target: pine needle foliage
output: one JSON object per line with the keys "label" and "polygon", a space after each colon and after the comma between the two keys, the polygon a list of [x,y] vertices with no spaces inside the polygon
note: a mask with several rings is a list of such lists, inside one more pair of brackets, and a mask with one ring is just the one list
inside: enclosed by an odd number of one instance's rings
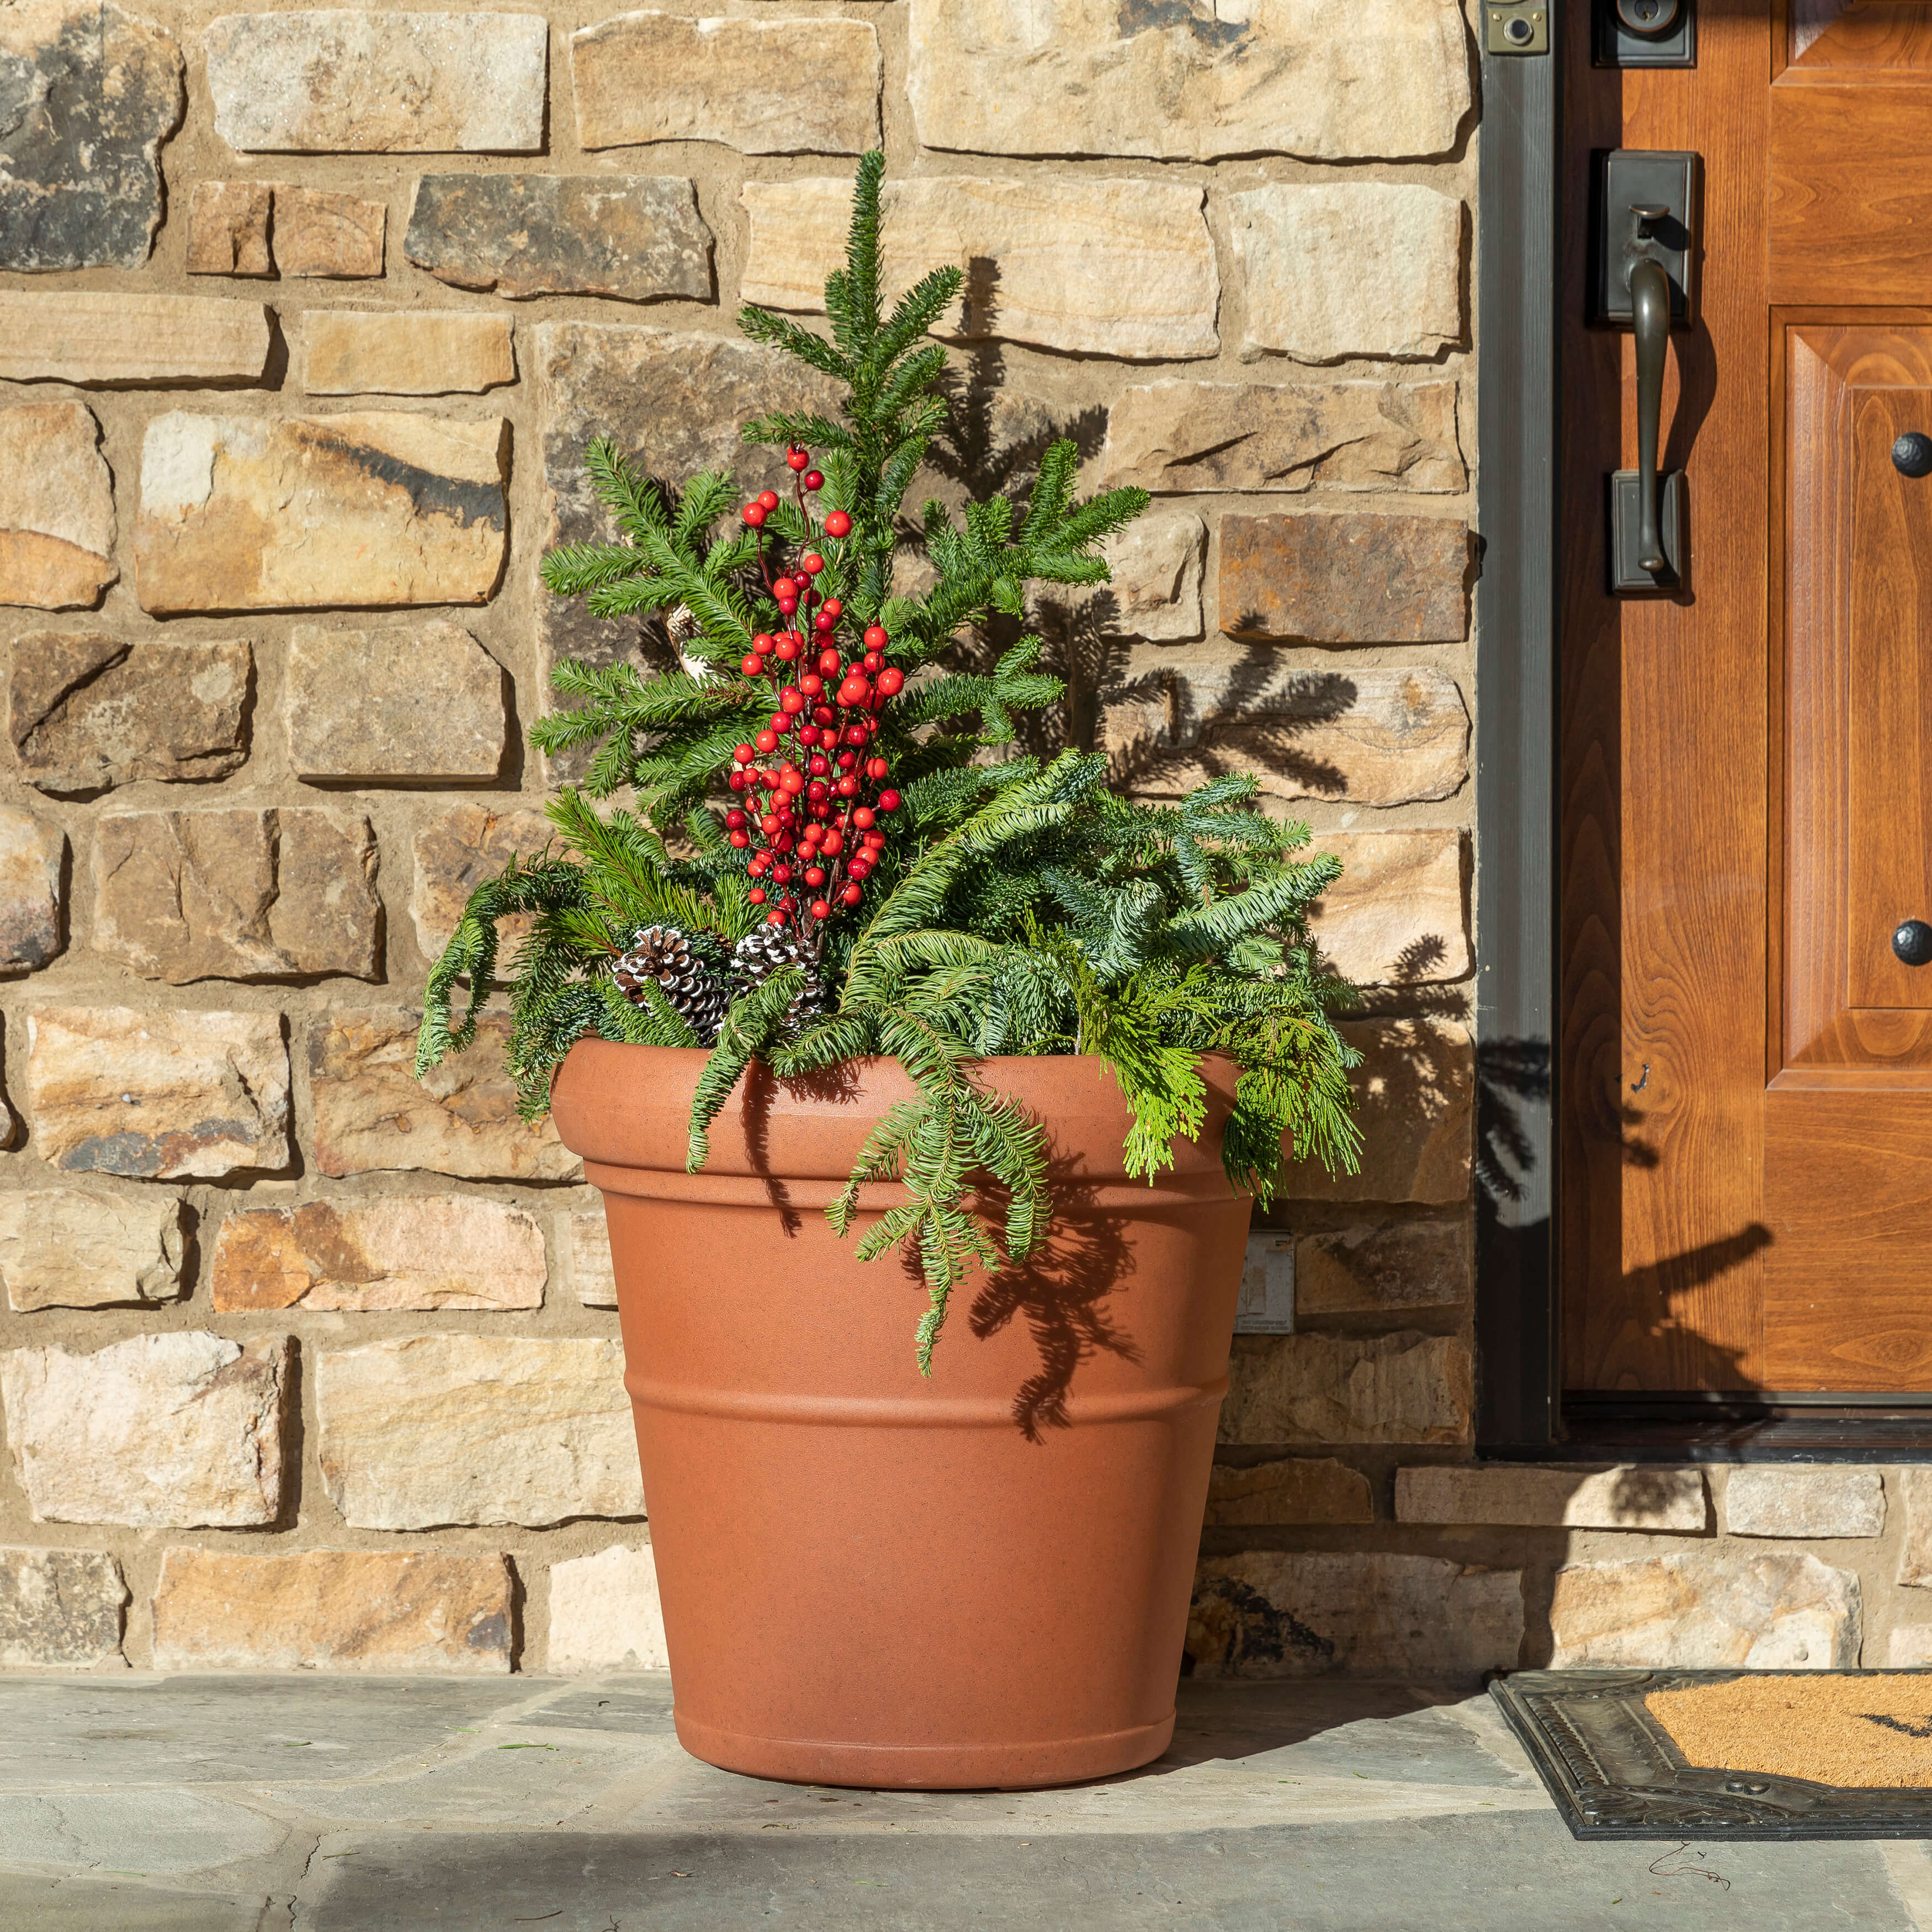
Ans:
{"label": "pine needle foliage", "polygon": [[[530,734],[544,752],[590,751],[585,783],[564,788],[547,807],[557,839],[477,888],[428,985],[418,1070],[470,1044],[498,972],[499,922],[534,916],[509,968],[510,1060],[526,1116],[545,1111],[551,1074],[581,1036],[711,1048],[690,1120],[690,1168],[704,1164],[710,1128],[754,1058],[782,1079],[874,1054],[896,1058],[917,1091],[878,1121],[829,1219],[844,1236],[868,1183],[896,1180],[905,1195],[863,1237],[862,1258],[901,1248],[916,1262],[929,1293],[916,1346],[926,1372],[952,1294],[974,1271],[1021,1264],[1040,1246],[1052,1216],[1045,1126],[988,1085],[985,1061],[999,1057],[1091,1053],[1108,1062],[1132,1110],[1127,1168],[1151,1180],[1206,1122],[1205,1058],[1226,1054],[1239,1071],[1222,1154],[1230,1184],[1266,1204],[1286,1159],[1353,1170],[1358,1145],[1348,1076],[1354,1060],[1332,1019],[1350,994],[1322,968],[1308,934],[1307,910],[1340,876],[1339,861],[1309,852],[1306,830],[1266,817],[1250,778],[1220,778],[1172,806],[1138,804],[1108,791],[1102,758],[1070,749],[1048,759],[1014,755],[1015,716],[1052,707],[1062,686],[1038,669],[1041,641],[1024,631],[983,675],[949,669],[949,652],[1002,620],[1025,624],[1029,585],[1105,583],[1100,544],[1146,507],[1135,489],[1077,496],[1074,445],[1052,444],[1024,502],[996,496],[953,518],[938,502],[923,506],[922,542],[935,580],[917,597],[890,593],[905,496],[944,420],[945,352],[928,334],[959,292],[957,270],[934,271],[887,308],[880,230],[883,158],[868,154],[858,170],[845,262],[826,282],[827,335],[757,307],[740,312],[740,328],[843,386],[842,419],[775,412],[745,425],[748,443],[811,446],[824,467],[824,506],[850,517],[850,534],[832,542],[790,502],[772,514],[761,540],[824,552],[823,589],[891,634],[891,658],[910,679],[871,748],[889,759],[903,805],[860,907],[814,930],[812,955],[738,991],[710,1041],[649,981],[626,998],[610,969],[640,928],[674,926],[724,982],[735,946],[764,919],[718,809],[733,746],[760,728],[770,702],[736,672],[759,626],[760,533],[733,524],[734,478],[705,472],[677,490],[644,476],[607,440],[589,446],[585,465],[617,537],[554,548],[542,566],[548,588],[612,620],[679,613],[680,670],[562,664],[554,683],[574,707],[547,715]],[[597,805],[626,790],[635,806]],[[811,968],[820,996],[802,1001]]]}

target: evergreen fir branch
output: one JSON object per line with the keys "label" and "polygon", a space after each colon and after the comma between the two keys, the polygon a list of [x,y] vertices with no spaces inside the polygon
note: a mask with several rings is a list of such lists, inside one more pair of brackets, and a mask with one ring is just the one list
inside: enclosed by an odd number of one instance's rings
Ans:
{"label": "evergreen fir branch", "polygon": [[737,997],[728,1010],[694,1093],[690,1124],[687,1171],[697,1173],[709,1157],[709,1130],[750,1064],[779,1034],[789,1006],[805,983],[802,969],[790,965],[774,972],[761,983]]}
{"label": "evergreen fir branch", "polygon": [[622,728],[604,705],[596,704],[583,707],[550,711],[532,722],[528,730],[533,748],[553,755],[579,748]]}
{"label": "evergreen fir branch", "polygon": [[[867,350],[876,374],[884,376],[926,334],[956,298],[964,280],[963,272],[955,266],[932,269],[900,297],[891,315],[878,328]],[[890,415],[892,408],[882,389],[878,397],[881,414]]]}
{"label": "evergreen fir branch", "polygon": [[916,431],[896,441],[880,472],[879,493],[883,501],[894,504],[902,499],[923,462],[929,445],[929,434]]}
{"label": "evergreen fir branch", "polygon": [[636,475],[614,440],[597,437],[586,447],[585,467],[595,491],[622,530],[649,554],[667,538],[668,529],[662,490],[652,480]]}
{"label": "evergreen fir branch", "polygon": [[[1101,492],[1066,510],[1057,522],[1050,539],[1052,550],[1063,554],[1080,551],[1121,530],[1144,513],[1152,500],[1148,492],[1138,488],[1124,487]],[[1049,554],[1043,537],[1041,556]]]}
{"label": "evergreen fir branch", "polygon": [[[470,896],[451,940],[430,972],[424,993],[424,1011],[419,1034],[416,1072],[422,1078],[450,1052],[463,1050],[472,1042],[481,1010],[494,976],[498,946],[497,923],[519,914],[584,904],[583,868],[568,862],[542,858],[525,867],[514,856],[503,874],[477,886]],[[452,1024],[452,1002],[454,987],[464,980],[470,985],[468,1006],[460,1024]]]}
{"label": "evergreen fir branch", "polygon": [[880,388],[878,407],[883,418],[891,422],[904,411],[918,406],[918,434],[928,436],[944,422],[944,406],[928,393],[944,374],[948,363],[944,347],[932,344],[909,355],[896,367]]}
{"label": "evergreen fir branch", "polygon": [[788,446],[802,445],[836,452],[848,452],[853,445],[850,432],[816,414],[800,416],[784,412],[770,412],[748,420],[742,428],[741,440],[748,445]]}
{"label": "evergreen fir branch", "polygon": [[654,980],[645,976],[638,982],[638,1004],[634,1005],[610,980],[601,978],[596,983],[604,1010],[598,1024],[603,1038],[634,1044],[689,1048],[702,1043]]}
{"label": "evergreen fir branch", "polygon": [[1022,532],[1026,540],[1037,546],[1050,541],[1064,524],[1073,493],[1078,462],[1077,446],[1069,439],[1057,439],[1049,445],[1043,455],[1031,494]]}
{"label": "evergreen fir branch", "polygon": [[602,542],[586,542],[555,547],[542,560],[539,572],[542,581],[552,594],[562,597],[576,597],[649,570],[649,561],[634,546]]}
{"label": "evergreen fir branch", "polygon": [[848,225],[844,271],[827,284],[827,304],[856,344],[868,346],[879,332],[883,254],[881,210],[885,163],[883,152],[874,149],[862,154],[856,172]]}
{"label": "evergreen fir branch", "polygon": [[1288,864],[1273,878],[1251,884],[1240,891],[1176,914],[1166,925],[1166,945],[1173,952],[1204,958],[1224,952],[1244,936],[1270,926],[1294,909],[1316,899],[1341,876],[1340,861],[1325,854],[1300,866]]}
{"label": "evergreen fir branch", "polygon": [[[914,1129],[926,1118],[928,1104],[922,1100],[896,1102],[875,1122],[862,1147],[844,1188],[826,1210],[835,1234],[842,1239],[849,1233],[851,1215],[856,1211],[860,1191],[864,1186],[899,1178],[906,1148]],[[904,1238],[902,1234],[894,1234],[887,1244]],[[902,1216],[907,1210],[895,1210]]]}
{"label": "evergreen fir branch", "polygon": [[586,772],[584,788],[592,798],[606,799],[622,789],[629,782],[636,754],[634,736],[628,732],[612,735],[596,752]]}
{"label": "evergreen fir branch", "polygon": [[865,1055],[872,1049],[875,1040],[872,1015],[862,1010],[837,1012],[806,1024],[794,1041],[781,1043],[771,1050],[770,1061],[774,1073],[783,1078],[811,1074]]}
{"label": "evergreen fir branch", "polygon": [[850,380],[853,373],[851,361],[833,342],[826,340],[790,318],[753,304],[742,306],[736,318],[740,331],[751,340],[775,346],[837,380]]}
{"label": "evergreen fir branch", "polygon": [[734,480],[728,472],[704,471],[694,476],[682,491],[669,533],[674,547],[688,554],[694,553],[709,529],[732,508],[737,500]]}

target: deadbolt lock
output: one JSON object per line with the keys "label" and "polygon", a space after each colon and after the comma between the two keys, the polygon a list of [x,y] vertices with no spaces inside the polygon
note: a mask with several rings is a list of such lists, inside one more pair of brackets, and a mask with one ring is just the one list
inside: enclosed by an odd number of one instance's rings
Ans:
{"label": "deadbolt lock", "polygon": [[1683,0],[1612,0],[1618,20],[1631,32],[1653,37],[1668,32],[1676,24],[1683,9]]}
{"label": "deadbolt lock", "polygon": [[1548,0],[1484,0],[1486,51],[1493,55],[1534,55],[1546,53],[1549,50]]}
{"label": "deadbolt lock", "polygon": [[1695,0],[1593,0],[1593,64],[1604,68],[1684,68],[1696,64]]}

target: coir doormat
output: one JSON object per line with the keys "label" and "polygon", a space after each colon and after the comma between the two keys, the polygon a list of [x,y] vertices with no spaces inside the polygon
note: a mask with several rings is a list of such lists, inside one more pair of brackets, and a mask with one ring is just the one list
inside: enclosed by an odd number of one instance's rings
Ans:
{"label": "coir doormat", "polygon": [[1517,1672],[1492,1681],[1491,1692],[1577,1838],[1932,1838],[1932,1670],[1782,1672],[1678,1670]]}

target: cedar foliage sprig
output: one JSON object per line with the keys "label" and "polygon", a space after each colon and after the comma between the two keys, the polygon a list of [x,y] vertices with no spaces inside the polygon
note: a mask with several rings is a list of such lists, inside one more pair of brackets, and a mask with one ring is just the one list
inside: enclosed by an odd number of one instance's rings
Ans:
{"label": "cedar foliage sprig", "polygon": [[[1053,705],[1063,687],[1039,669],[1040,640],[1024,634],[980,674],[948,668],[950,648],[1001,618],[1025,623],[1028,584],[1106,582],[1100,544],[1146,506],[1138,490],[1076,497],[1074,446],[1052,444],[1024,504],[998,496],[952,517],[926,505],[922,540],[936,581],[917,598],[890,594],[904,497],[944,421],[944,350],[927,336],[958,292],[958,271],[934,271],[886,309],[880,241],[881,157],[860,166],[845,262],[826,282],[827,338],[770,310],[746,308],[740,327],[843,385],[843,421],[779,412],[745,426],[747,442],[821,452],[823,524],[800,492],[755,527],[729,526],[733,479],[705,472],[677,491],[641,476],[608,440],[590,445],[586,466],[617,537],[554,549],[542,564],[546,586],[609,618],[676,612],[681,670],[561,664],[554,682],[576,706],[538,720],[531,736],[547,752],[592,748],[586,781],[549,803],[560,842],[477,888],[427,988],[418,1070],[469,1043],[497,968],[497,922],[535,916],[510,968],[511,1061],[526,1115],[545,1110],[550,1075],[580,1036],[712,1048],[693,1103],[689,1166],[703,1166],[710,1129],[754,1058],[783,1079],[873,1054],[896,1058],[916,1090],[878,1121],[829,1219],[843,1236],[867,1184],[896,1180],[905,1192],[861,1242],[864,1258],[902,1246],[918,1263],[929,1293],[916,1346],[926,1372],[952,1294],[972,1271],[1019,1264],[1039,1249],[1052,1214],[1042,1126],[988,1086],[984,1061],[1001,1056],[1094,1053],[1108,1062],[1133,1112],[1126,1167],[1150,1180],[1205,1124],[1204,1057],[1226,1054],[1239,1070],[1222,1156],[1231,1184],[1268,1202],[1286,1157],[1353,1168],[1358,1143],[1347,1075],[1354,1060],[1331,1018],[1348,992],[1322,969],[1308,934],[1307,910],[1340,876],[1338,860],[1308,854],[1306,830],[1266,817],[1251,778],[1220,778],[1171,806],[1136,804],[1106,790],[1103,759],[1071,750],[1048,760],[986,754],[1015,742],[1014,716]],[[865,727],[896,788],[892,836],[872,855],[860,902],[791,926],[793,962],[751,985],[728,982],[734,949],[774,914],[757,902],[720,774],[736,770],[732,799],[746,800],[740,748],[766,722],[772,696],[740,668],[765,622],[773,557],[808,549],[824,560],[817,593],[890,634],[891,662],[913,678]],[[647,977],[628,998],[611,975],[634,934],[671,927],[736,994],[710,1040]],[[592,804],[628,788],[635,809]]]}

